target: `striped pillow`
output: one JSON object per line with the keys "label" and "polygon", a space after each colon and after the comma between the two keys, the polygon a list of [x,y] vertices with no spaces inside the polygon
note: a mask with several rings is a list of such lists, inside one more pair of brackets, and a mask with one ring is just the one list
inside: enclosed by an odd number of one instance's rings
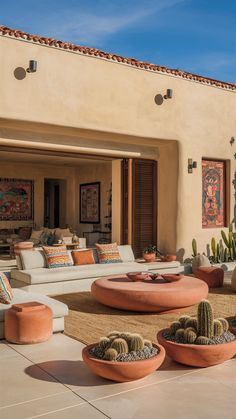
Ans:
{"label": "striped pillow", "polygon": [[113,243],[109,244],[96,244],[97,253],[98,255],[100,265],[101,264],[113,263],[117,263],[122,262],[119,251],[117,245],[117,243]]}
{"label": "striped pillow", "polygon": [[10,285],[9,280],[10,273],[4,272],[0,272],[0,303],[6,304],[10,304],[12,299],[13,299],[13,294],[12,289]]}
{"label": "striped pillow", "polygon": [[68,252],[67,251],[66,246],[57,246],[59,247],[53,246],[43,246],[43,250],[46,258],[47,263],[47,267],[51,269],[54,268],[72,266],[73,264]]}

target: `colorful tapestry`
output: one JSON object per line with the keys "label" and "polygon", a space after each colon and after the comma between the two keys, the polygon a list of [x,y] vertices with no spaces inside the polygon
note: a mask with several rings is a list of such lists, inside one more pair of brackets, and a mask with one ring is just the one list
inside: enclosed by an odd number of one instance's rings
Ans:
{"label": "colorful tapestry", "polygon": [[218,161],[202,160],[202,227],[205,228],[217,227],[221,227],[225,226],[225,161]]}
{"label": "colorful tapestry", "polygon": [[81,184],[80,187],[80,223],[87,223],[100,224],[100,182],[95,182],[88,184]]}
{"label": "colorful tapestry", "polygon": [[29,180],[14,179],[10,179],[0,178],[0,219],[1,221],[5,220],[9,221],[16,220],[33,220],[33,181]]}

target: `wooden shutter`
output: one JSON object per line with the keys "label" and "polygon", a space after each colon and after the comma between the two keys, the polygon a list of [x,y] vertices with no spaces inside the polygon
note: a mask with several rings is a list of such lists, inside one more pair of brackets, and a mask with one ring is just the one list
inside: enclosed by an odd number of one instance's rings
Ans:
{"label": "wooden shutter", "polygon": [[132,246],[135,256],[139,258],[142,254],[142,249],[150,244],[157,245],[157,163],[156,161],[136,159],[132,161]]}

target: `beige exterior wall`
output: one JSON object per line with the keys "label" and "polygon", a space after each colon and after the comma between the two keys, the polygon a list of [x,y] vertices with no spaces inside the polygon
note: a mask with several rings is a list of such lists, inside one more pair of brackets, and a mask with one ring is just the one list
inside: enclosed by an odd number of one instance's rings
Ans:
{"label": "beige exterior wall", "polygon": [[[229,142],[232,136],[236,137],[236,123],[234,112],[236,105],[236,96],[234,92],[205,85],[164,74],[158,74],[97,58],[64,51],[0,36],[0,58],[4,65],[0,67],[0,84],[1,90],[0,113],[1,123],[0,138],[16,138],[92,146],[121,148],[125,150],[140,150],[142,157],[156,158],[159,166],[158,185],[158,245],[165,251],[171,252],[182,248],[185,257],[191,254],[191,241],[194,236],[198,240],[199,250],[204,250],[204,245],[214,235],[217,239],[220,235],[220,229],[201,229],[201,157],[231,159],[230,191],[231,195],[230,218],[233,219],[234,199],[234,191],[232,181],[234,177],[236,145],[231,146]],[[30,59],[38,60],[38,71],[33,74],[27,74],[23,80],[17,80],[14,76],[14,70],[18,67],[26,68]],[[157,105],[154,99],[157,94],[165,95],[167,87],[173,89],[173,98]],[[187,167],[189,157],[198,162],[198,168],[188,175]],[[8,119],[22,122],[19,124],[9,123]]]}

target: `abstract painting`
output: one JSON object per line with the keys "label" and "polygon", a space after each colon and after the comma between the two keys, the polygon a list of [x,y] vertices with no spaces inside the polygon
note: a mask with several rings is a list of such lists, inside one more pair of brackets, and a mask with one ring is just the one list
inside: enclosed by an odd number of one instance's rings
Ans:
{"label": "abstract painting", "polygon": [[15,220],[33,220],[33,181],[29,180],[15,179],[4,178],[0,178],[0,220],[12,221]]}
{"label": "abstract painting", "polygon": [[95,182],[93,183],[81,184],[80,187],[80,223],[85,223],[100,224],[100,182]]}
{"label": "abstract painting", "polygon": [[226,211],[225,182],[225,161],[219,161],[207,160],[203,159],[202,162],[202,228],[209,228],[224,227],[226,222]]}

